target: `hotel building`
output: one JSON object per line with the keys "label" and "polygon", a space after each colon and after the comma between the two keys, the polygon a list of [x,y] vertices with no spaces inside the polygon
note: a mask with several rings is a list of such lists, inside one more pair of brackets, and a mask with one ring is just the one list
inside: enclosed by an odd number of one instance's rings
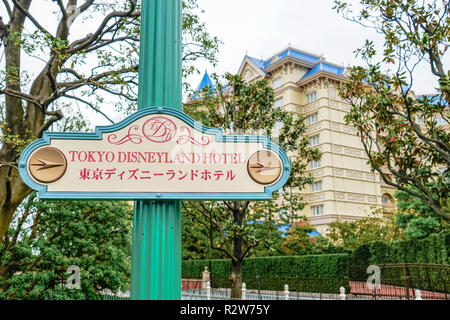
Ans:
{"label": "hotel building", "polygon": [[[308,167],[316,181],[299,192],[307,205],[301,213],[307,217],[309,222],[321,233],[326,233],[327,225],[334,221],[351,221],[366,216],[376,208],[382,208],[385,213],[391,213],[394,208],[393,194],[395,189],[385,184],[377,173],[371,172],[360,138],[356,133],[356,129],[346,124],[343,118],[351,107],[338,96],[338,87],[345,79],[350,69],[327,61],[325,57],[289,47],[266,59],[258,59],[248,56],[244,57],[238,72],[248,82],[266,79],[270,82],[275,92],[274,108],[282,108],[290,112],[303,115],[307,122],[307,134],[311,145],[319,149],[323,153],[320,161],[311,162]],[[212,84],[206,72],[199,89]]]}

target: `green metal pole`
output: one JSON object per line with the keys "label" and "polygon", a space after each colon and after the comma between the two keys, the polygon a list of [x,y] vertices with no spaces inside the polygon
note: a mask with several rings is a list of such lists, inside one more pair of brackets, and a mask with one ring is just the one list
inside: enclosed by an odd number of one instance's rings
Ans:
{"label": "green metal pole", "polygon": [[[131,300],[181,300],[181,213],[179,200],[136,200],[133,222],[132,264],[131,285]],[[181,50],[181,0],[143,0],[141,11],[141,39],[140,48],[138,109],[154,106],[172,107],[181,110],[182,101]]]}

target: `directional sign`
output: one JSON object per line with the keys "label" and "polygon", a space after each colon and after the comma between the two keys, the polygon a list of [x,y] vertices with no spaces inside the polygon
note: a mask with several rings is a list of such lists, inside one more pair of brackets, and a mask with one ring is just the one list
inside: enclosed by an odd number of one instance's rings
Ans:
{"label": "directional sign", "polygon": [[45,133],[43,139],[37,141],[26,148],[19,161],[19,169],[23,180],[32,188],[38,191],[41,198],[90,199],[271,199],[273,191],[282,187],[287,181],[290,171],[290,164],[287,156],[281,148],[271,142],[268,136],[224,136],[222,130],[204,127],[182,112],[169,108],[145,108],[116,125],[95,128],[95,133]]}

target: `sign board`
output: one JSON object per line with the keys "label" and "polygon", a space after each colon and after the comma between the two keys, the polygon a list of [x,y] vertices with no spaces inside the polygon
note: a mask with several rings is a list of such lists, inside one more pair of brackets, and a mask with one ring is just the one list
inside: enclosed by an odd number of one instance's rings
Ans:
{"label": "sign board", "polygon": [[287,182],[290,172],[290,164],[287,155],[279,146],[272,144],[267,136],[224,136],[221,129],[206,128],[182,112],[169,108],[159,107],[143,109],[119,123],[109,126],[97,127],[94,133],[45,133],[42,139],[36,141],[26,148],[19,161],[19,170],[22,178],[28,186],[37,191],[40,198],[59,199],[213,199],[271,199],[273,191],[279,189]]}

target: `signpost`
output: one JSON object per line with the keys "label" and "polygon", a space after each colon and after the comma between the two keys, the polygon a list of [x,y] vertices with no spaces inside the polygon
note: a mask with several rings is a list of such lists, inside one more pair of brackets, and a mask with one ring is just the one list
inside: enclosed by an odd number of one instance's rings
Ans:
{"label": "signpost", "polygon": [[140,300],[181,299],[181,223],[180,200],[185,199],[214,200],[253,200],[271,199],[272,193],[282,187],[288,180],[290,171],[289,159],[283,150],[270,142],[270,138],[265,136],[225,136],[221,129],[203,127],[181,111],[181,0],[144,0],[142,4],[141,39],[138,112],[119,123],[109,126],[97,127],[94,133],[44,133],[43,138],[33,143],[24,150],[19,161],[19,169],[22,179],[44,199],[128,199],[135,200],[133,231],[131,298]]}

